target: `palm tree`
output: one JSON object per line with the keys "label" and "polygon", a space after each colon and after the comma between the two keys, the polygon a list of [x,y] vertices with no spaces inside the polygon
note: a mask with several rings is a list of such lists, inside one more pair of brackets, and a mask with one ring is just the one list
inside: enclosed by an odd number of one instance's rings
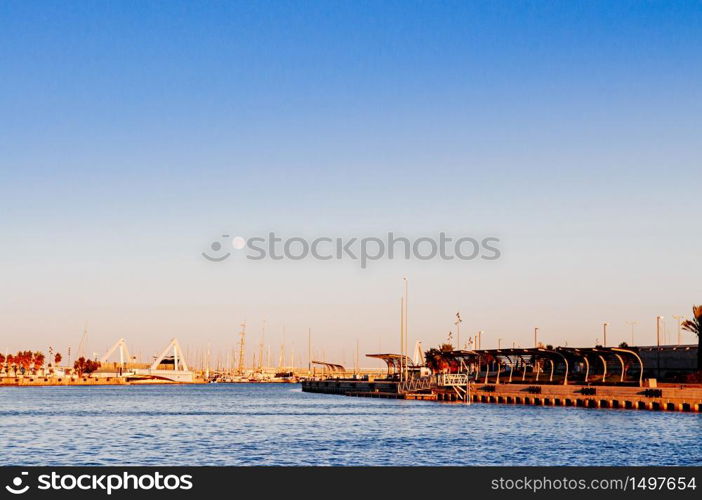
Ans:
{"label": "palm tree", "polygon": [[14,372],[14,376],[16,377],[17,373],[17,361],[13,355],[9,354],[6,358],[7,368],[8,375],[9,373],[10,368],[12,368]]}
{"label": "palm tree", "polygon": [[690,320],[685,320],[681,325],[684,330],[694,333],[698,336],[697,365],[698,371],[702,371],[702,306],[695,306],[692,308],[694,319]]}
{"label": "palm tree", "polygon": [[39,371],[43,366],[45,362],[45,356],[42,352],[38,351],[33,353],[32,354],[32,361],[33,369],[35,374],[38,374]]}
{"label": "palm tree", "polygon": [[85,357],[81,356],[74,362],[74,369],[76,373],[77,373],[79,377],[83,375],[84,371],[85,371],[86,361]]}
{"label": "palm tree", "polygon": [[22,376],[29,372],[30,367],[32,363],[33,352],[26,350],[24,351],[19,351],[17,354],[15,359],[19,366]]}

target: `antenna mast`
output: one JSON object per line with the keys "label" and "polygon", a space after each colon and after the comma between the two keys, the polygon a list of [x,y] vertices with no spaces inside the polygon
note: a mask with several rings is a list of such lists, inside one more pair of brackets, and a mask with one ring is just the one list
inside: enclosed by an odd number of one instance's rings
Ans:
{"label": "antenna mast", "polygon": [[280,347],[279,360],[279,370],[282,371],[284,367],[285,363],[285,352],[286,332],[286,328],[284,324],[283,326],[282,337],[282,342]]}
{"label": "antenna mast", "polygon": [[239,335],[240,337],[239,344],[238,365],[237,369],[238,375],[243,375],[245,368],[244,364],[245,354],[244,347],[245,349],[245,339],[246,321],[240,324],[241,328]]}
{"label": "antenna mast", "polygon": [[258,367],[259,371],[262,371],[264,364],[264,346],[265,336],[266,320],[263,320],[262,330],[260,343],[259,348]]}
{"label": "antenna mast", "polygon": [[88,333],[87,328],[87,321],[84,326],[84,328],[82,336],[79,344],[78,349],[77,357],[85,357],[85,350],[87,342],[87,337]]}

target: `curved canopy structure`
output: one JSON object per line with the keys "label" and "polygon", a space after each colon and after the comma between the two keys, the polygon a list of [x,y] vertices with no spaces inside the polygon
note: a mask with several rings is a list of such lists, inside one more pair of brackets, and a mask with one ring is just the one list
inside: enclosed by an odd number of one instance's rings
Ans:
{"label": "curved canopy structure", "polygon": [[336,373],[344,373],[347,371],[343,365],[330,363],[321,361],[314,361],[314,360],[310,362],[314,365],[318,365],[322,366],[325,372]]}
{"label": "curved canopy structure", "polygon": [[385,354],[366,354],[366,357],[383,360],[386,363],[388,371],[388,376],[400,373],[403,367],[414,367],[415,365],[412,360],[412,359],[407,356],[400,354],[387,353]]}
{"label": "curved canopy structure", "polygon": [[[491,365],[495,363],[506,364],[510,367],[510,382],[515,366],[523,367],[523,379],[525,378],[527,365],[531,366],[535,372],[535,380],[538,381],[541,373],[548,372],[548,381],[553,382],[556,371],[564,384],[577,380],[586,383],[624,382],[628,371],[642,386],[644,368],[643,361],[635,350],[625,348],[595,347],[591,348],[559,347],[549,349],[540,347],[538,348],[515,348],[480,350],[457,350],[450,353],[465,364],[477,365],[480,372],[480,366],[484,364],[486,368],[486,380]],[[497,377],[499,382],[499,367]],[[499,362],[506,359],[506,363]]]}

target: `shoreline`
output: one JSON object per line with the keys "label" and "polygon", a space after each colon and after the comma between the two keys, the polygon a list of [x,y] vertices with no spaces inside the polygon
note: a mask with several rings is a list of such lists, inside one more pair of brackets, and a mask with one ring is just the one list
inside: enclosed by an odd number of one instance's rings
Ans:
{"label": "shoreline", "polygon": [[159,385],[186,384],[190,385],[195,384],[205,384],[205,381],[182,382],[160,379],[143,379],[132,380],[122,377],[69,377],[20,376],[18,377],[0,377],[0,387],[37,387],[60,386],[94,386],[117,385]]}
{"label": "shoreline", "polygon": [[[171,380],[154,378],[133,379],[122,377],[68,377],[20,376],[18,377],[0,377],[0,388],[5,387],[52,387],[75,386],[104,386],[113,385],[117,386],[132,385],[213,385],[202,378],[197,378],[191,382],[175,381]],[[254,384],[258,385],[277,384],[296,385],[300,382],[280,381],[248,381],[244,382],[217,382],[216,385],[241,385]]]}

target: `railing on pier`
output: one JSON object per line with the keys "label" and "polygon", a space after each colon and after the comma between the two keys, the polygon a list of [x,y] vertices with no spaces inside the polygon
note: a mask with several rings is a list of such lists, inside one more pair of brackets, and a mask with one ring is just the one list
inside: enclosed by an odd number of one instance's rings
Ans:
{"label": "railing on pier", "polygon": [[445,387],[457,387],[455,386],[465,387],[468,383],[468,374],[458,373],[456,374],[439,374],[437,377],[437,385]]}
{"label": "railing on pier", "polygon": [[430,390],[432,386],[430,377],[418,377],[405,380],[401,382],[398,387],[398,392],[402,394],[418,392],[424,390]]}

